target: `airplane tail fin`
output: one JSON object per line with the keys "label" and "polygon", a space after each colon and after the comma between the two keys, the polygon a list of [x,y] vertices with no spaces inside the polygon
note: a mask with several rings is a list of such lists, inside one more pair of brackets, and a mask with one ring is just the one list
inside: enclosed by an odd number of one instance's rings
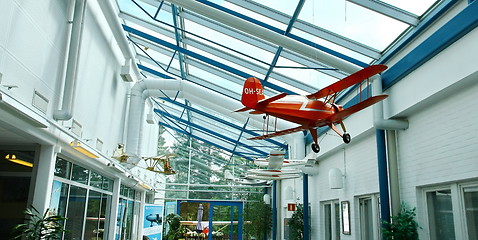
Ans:
{"label": "airplane tail fin", "polygon": [[242,97],[241,101],[243,105],[249,108],[254,108],[258,102],[264,99],[265,99],[264,93],[263,92],[263,88],[261,83],[260,80],[254,77],[250,77],[245,81],[243,89]]}

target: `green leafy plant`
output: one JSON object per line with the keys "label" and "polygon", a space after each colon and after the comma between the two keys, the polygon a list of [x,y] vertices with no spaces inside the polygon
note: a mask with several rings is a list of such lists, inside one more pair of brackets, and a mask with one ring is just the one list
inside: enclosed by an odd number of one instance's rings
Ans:
{"label": "green leafy plant", "polygon": [[182,238],[184,238],[185,234],[187,231],[185,227],[181,226],[180,222],[183,218],[177,214],[172,213],[168,215],[167,215],[165,219],[165,220],[169,225],[169,230],[165,236],[165,240],[176,240]]}
{"label": "green leafy plant", "polygon": [[251,202],[246,205],[244,216],[245,222],[251,222],[244,225],[244,231],[246,235],[250,238],[254,237],[257,239],[266,239],[267,233],[271,230],[272,226],[272,209],[270,205],[266,204],[260,199],[255,202]]}
{"label": "green leafy plant", "polygon": [[391,223],[384,221],[382,228],[383,235],[385,239],[402,240],[419,240],[418,231],[419,225],[415,220],[416,212],[415,214],[416,208],[410,209],[407,208],[405,203],[401,203],[400,212],[394,217],[393,215]]}
{"label": "green leafy plant", "polygon": [[52,215],[48,208],[43,215],[38,210],[32,206],[31,208],[27,208],[24,212],[25,216],[25,223],[19,224],[14,227],[13,230],[14,237],[12,239],[39,240],[46,240],[61,239],[62,233],[66,231],[63,229],[63,223],[67,218],[57,215]]}
{"label": "green leafy plant", "polygon": [[304,231],[303,210],[303,204],[297,204],[296,209],[296,210],[293,214],[289,222],[289,236],[291,240],[300,240],[304,239],[304,234],[303,229]]}

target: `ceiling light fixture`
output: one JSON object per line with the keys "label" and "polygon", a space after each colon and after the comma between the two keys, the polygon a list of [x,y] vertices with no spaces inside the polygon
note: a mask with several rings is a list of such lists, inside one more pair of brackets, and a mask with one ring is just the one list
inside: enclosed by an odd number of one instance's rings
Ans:
{"label": "ceiling light fixture", "polygon": [[16,155],[12,154],[8,154],[5,156],[5,160],[6,159],[12,162],[22,165],[29,167],[33,167],[33,164],[29,162],[22,160],[16,158]]}
{"label": "ceiling light fixture", "polygon": [[70,145],[71,146],[76,150],[85,155],[91,158],[98,158],[100,157],[96,155],[85,148],[84,148],[78,140],[75,140],[71,142]]}

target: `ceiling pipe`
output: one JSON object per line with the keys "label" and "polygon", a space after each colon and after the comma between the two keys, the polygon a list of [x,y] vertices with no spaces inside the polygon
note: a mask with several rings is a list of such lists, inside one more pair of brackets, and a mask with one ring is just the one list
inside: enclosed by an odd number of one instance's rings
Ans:
{"label": "ceiling pipe", "polygon": [[309,58],[340,70],[346,73],[351,74],[362,69],[361,67],[349,63],[334,56],[304,44],[285,36],[242,19],[193,0],[165,0],[171,3],[197,13],[214,20],[244,32],[265,40]]}
{"label": "ceiling pipe", "polygon": [[[243,107],[241,103],[227,97],[218,93],[187,81],[172,79],[144,79],[139,81],[132,87],[130,97],[130,109],[128,115],[127,137],[125,149],[127,155],[131,156],[124,165],[128,168],[134,167],[141,159],[141,139],[144,122],[145,100],[150,97],[171,97],[184,98],[190,100],[193,104],[197,104],[231,117],[239,121],[245,122],[248,117],[256,119],[249,121],[249,125],[254,126],[251,122],[255,121],[261,129],[263,120],[261,115],[252,115],[248,116],[242,113],[233,113],[232,111]],[[277,128],[284,129],[295,127],[296,125],[286,121],[281,120],[277,122]],[[226,108],[221,106],[228,106]]]}
{"label": "ceiling pipe", "polygon": [[136,64],[134,59],[136,55],[130,47],[130,46],[118,17],[120,11],[112,4],[112,0],[97,0],[98,3],[112,32],[115,39],[122,53],[125,58],[125,62],[130,60],[134,63],[130,65],[133,69],[134,75],[138,81],[142,77]]}
{"label": "ceiling pipe", "polygon": [[67,15],[68,13],[67,38],[66,42],[67,50],[65,55],[64,66],[61,75],[61,84],[63,87],[63,94],[61,106],[59,109],[54,111],[53,116],[54,120],[69,120],[72,118],[72,114],[76,89],[76,85],[78,76],[78,64],[81,47],[84,23],[84,17],[86,12],[87,0],[77,0],[79,1],[70,0]]}
{"label": "ceiling pipe", "polygon": [[[378,129],[385,130],[406,130],[409,125],[408,121],[404,119],[384,119],[383,110],[383,100],[373,105],[374,123],[374,127]],[[375,96],[383,94],[382,85],[382,79],[380,75],[377,75],[373,81],[373,95]]]}

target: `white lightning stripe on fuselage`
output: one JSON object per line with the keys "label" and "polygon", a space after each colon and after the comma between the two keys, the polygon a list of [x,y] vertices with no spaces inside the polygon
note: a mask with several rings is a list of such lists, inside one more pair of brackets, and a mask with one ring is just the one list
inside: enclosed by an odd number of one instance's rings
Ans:
{"label": "white lightning stripe on fuselage", "polygon": [[306,107],[308,103],[308,101],[307,101],[303,103],[299,109],[299,110],[304,111],[312,111],[321,112],[333,114],[333,111],[326,110],[322,110],[318,109],[308,108]]}

